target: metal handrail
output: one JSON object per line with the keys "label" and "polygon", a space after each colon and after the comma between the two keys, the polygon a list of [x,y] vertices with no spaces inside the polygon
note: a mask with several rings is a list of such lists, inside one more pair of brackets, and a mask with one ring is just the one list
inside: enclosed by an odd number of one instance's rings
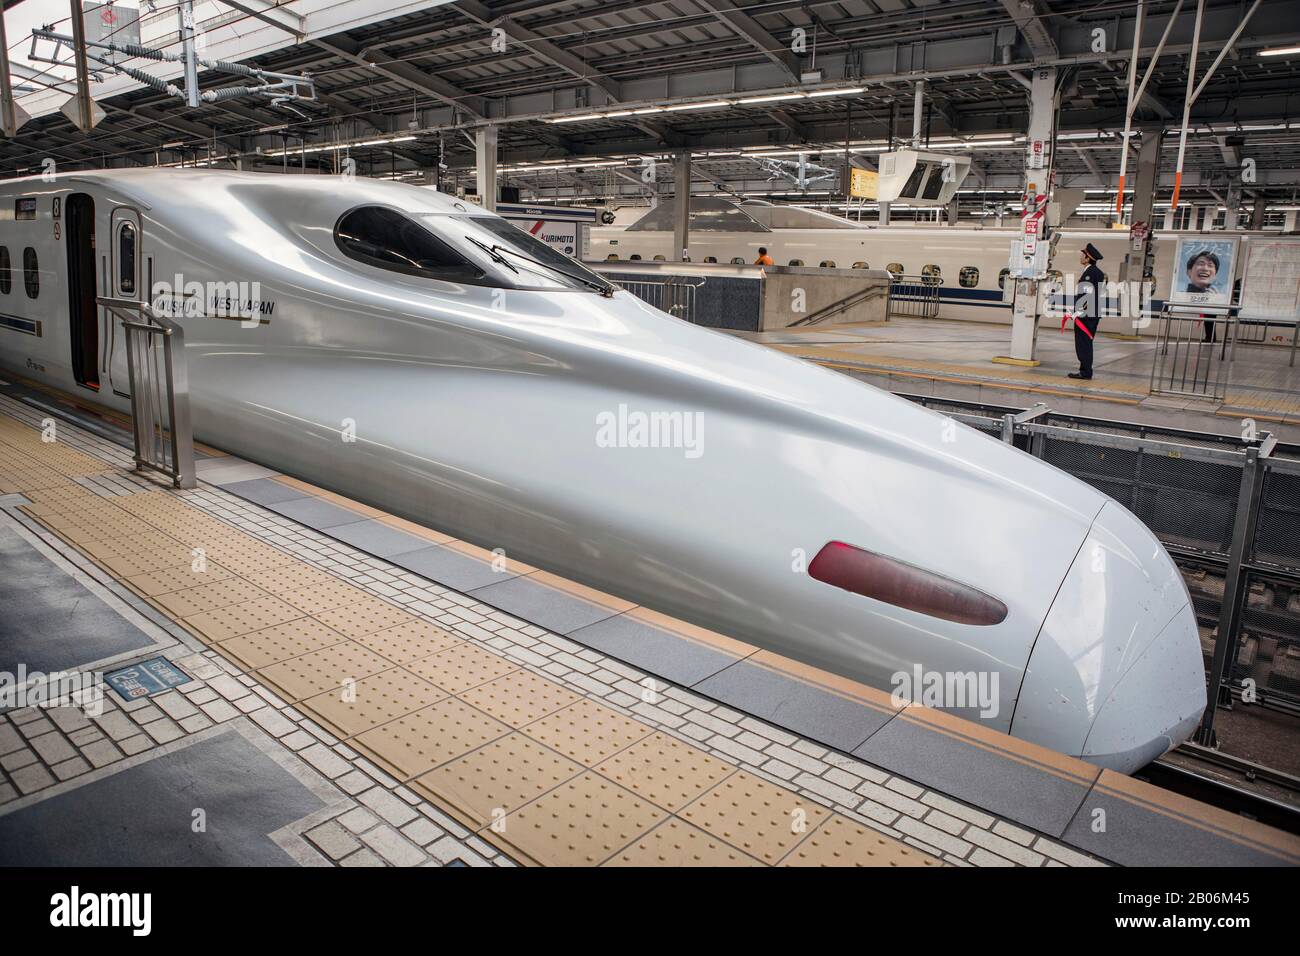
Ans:
{"label": "metal handrail", "polygon": [[[182,326],[145,301],[102,296],[96,302],[121,321],[126,340],[136,470],[150,469],[168,475],[176,488],[194,488],[196,483],[187,367]],[[153,342],[161,338],[163,366],[160,376]]]}

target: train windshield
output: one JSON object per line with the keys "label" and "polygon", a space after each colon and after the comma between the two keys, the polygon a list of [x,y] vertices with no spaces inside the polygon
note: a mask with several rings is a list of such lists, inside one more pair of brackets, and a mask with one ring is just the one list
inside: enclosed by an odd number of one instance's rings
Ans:
{"label": "train windshield", "polygon": [[464,237],[500,265],[509,285],[527,287],[561,287],[605,292],[612,288],[609,282],[574,259],[500,217],[479,215],[449,216],[434,215],[426,217],[426,221],[434,221],[435,227],[460,229]]}

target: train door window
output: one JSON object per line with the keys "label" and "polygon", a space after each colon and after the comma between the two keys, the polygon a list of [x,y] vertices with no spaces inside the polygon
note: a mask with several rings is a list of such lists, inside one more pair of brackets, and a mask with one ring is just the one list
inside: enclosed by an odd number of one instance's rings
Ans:
{"label": "train door window", "polygon": [[120,223],[118,230],[118,292],[123,295],[135,295],[136,256],[137,236],[135,225],[130,221]]}
{"label": "train door window", "polygon": [[450,246],[413,219],[396,210],[380,206],[363,206],[345,213],[336,224],[334,235],[336,245],[348,257],[373,267],[415,276],[448,280],[472,281],[483,277],[483,271],[461,256]]}
{"label": "train door window", "polygon": [[38,257],[35,249],[29,246],[24,249],[23,257],[24,285],[27,297],[34,300],[38,298],[40,286]]}
{"label": "train door window", "polygon": [[999,271],[997,283],[1000,290],[1005,289],[1007,279],[1010,273],[1009,268],[1004,267]]}
{"label": "train door window", "polygon": [[959,283],[962,288],[974,288],[978,286],[980,273],[978,268],[973,266],[965,266],[960,269],[959,276]]}
{"label": "train door window", "polygon": [[895,278],[904,274],[904,268],[902,264],[897,262],[893,262],[886,265],[886,270]]}
{"label": "train door window", "polygon": [[7,246],[0,246],[0,294],[9,295],[12,288],[12,275],[10,254]]}
{"label": "train door window", "polygon": [[99,353],[100,349],[98,293],[95,257],[95,208],[93,199],[89,194],[75,193],[67,197],[64,207],[64,232],[66,257],[72,368],[76,382],[88,388],[99,390]]}

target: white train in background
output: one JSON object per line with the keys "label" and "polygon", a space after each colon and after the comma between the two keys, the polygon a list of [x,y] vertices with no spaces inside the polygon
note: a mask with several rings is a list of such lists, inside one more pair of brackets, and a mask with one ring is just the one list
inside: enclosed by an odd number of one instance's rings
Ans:
{"label": "white train in background", "polygon": [[[939,286],[939,318],[1010,323],[1014,282],[1007,283],[1010,249],[1020,230],[1004,227],[890,225],[856,222],[821,211],[754,201],[736,203],[716,198],[694,199],[689,247],[691,262],[754,263],[762,246],[780,267],[790,265],[883,269],[897,275],[923,277]],[[672,259],[673,239],[670,204],[650,210],[630,224],[590,228],[589,261]],[[1091,242],[1104,255],[1101,265],[1109,280],[1117,283],[1128,243],[1128,230],[1063,229],[1053,264],[1059,282],[1080,274],[1079,249]],[[1185,231],[1155,235],[1154,286],[1150,293],[1150,308],[1157,314],[1169,292],[1171,277],[1182,272],[1173,264],[1177,239],[1196,234]],[[1117,316],[1104,319],[1102,330],[1134,334],[1133,319]],[[1216,239],[1277,235],[1273,233],[1219,231],[1202,235]],[[1044,325],[1055,320],[1044,316]]]}

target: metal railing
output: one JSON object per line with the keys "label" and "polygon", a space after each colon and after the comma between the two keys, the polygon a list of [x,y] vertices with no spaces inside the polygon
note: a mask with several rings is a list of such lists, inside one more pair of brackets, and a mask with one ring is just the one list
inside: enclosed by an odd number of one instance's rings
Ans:
{"label": "metal railing", "polygon": [[1166,304],[1160,315],[1150,383],[1150,393],[1218,401],[1225,400],[1234,355],[1238,326],[1237,318],[1225,311],[1206,312]]}
{"label": "metal railing", "polygon": [[696,290],[705,284],[707,278],[693,283],[680,279],[671,278],[664,280],[620,280],[617,284],[624,289],[662,311],[694,324]]}
{"label": "metal railing", "polygon": [[99,296],[96,302],[122,322],[128,364],[135,461],[137,470],[150,469],[169,475],[175,488],[194,488],[195,468],[183,328],[146,302]]}
{"label": "metal railing", "polygon": [[1209,704],[1195,739],[1206,746],[1217,745],[1216,718],[1245,701],[1300,718],[1300,447],[1282,445],[1265,431],[1246,438],[1055,413],[1042,403],[1025,410],[907,394],[910,399],[1009,443],[1079,478],[1126,506],[1157,536],[1181,568],[1188,583],[1201,634]]}
{"label": "metal railing", "polygon": [[891,274],[889,297],[886,313],[887,318],[899,317],[938,318],[940,283],[936,277],[899,275]]}

